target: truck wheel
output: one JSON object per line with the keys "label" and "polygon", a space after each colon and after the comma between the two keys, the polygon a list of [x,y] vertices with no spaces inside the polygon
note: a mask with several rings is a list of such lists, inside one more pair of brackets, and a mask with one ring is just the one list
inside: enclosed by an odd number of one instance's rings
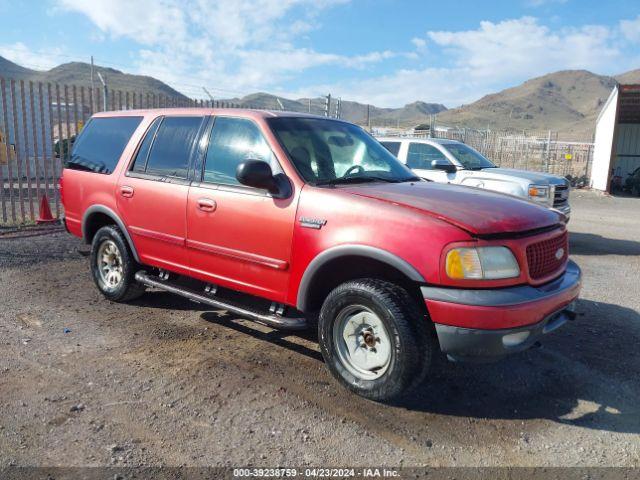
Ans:
{"label": "truck wheel", "polygon": [[144,286],[136,282],[134,277],[139,266],[133,257],[121,231],[115,226],[108,225],[99,229],[93,238],[90,259],[92,276],[97,287],[107,299],[117,302],[124,302],[132,300],[141,296],[145,290]]}
{"label": "truck wheel", "polygon": [[320,348],[330,371],[345,386],[361,396],[377,401],[389,401],[405,393],[422,381],[426,375],[432,359],[434,344],[427,332],[426,319],[406,290],[394,284],[382,280],[362,279],[345,283],[339,286],[328,295],[321,309],[318,328]]}

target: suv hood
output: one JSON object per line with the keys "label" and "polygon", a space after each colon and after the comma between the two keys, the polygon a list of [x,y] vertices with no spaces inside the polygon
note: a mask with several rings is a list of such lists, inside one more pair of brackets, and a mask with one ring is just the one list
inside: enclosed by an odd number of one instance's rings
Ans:
{"label": "suv hood", "polygon": [[553,185],[566,185],[568,182],[562,177],[555,175],[548,174],[515,169],[503,168],[485,168],[479,171],[492,176],[498,175],[499,176],[520,178],[528,181],[533,184],[542,185],[550,184]]}
{"label": "suv hood", "polygon": [[472,234],[482,236],[509,233],[516,233],[549,227],[559,224],[561,220],[560,214],[525,200],[512,196],[477,188],[427,182],[368,184],[339,187],[341,191],[345,191],[351,194],[375,199],[418,210],[424,213],[452,224]]}

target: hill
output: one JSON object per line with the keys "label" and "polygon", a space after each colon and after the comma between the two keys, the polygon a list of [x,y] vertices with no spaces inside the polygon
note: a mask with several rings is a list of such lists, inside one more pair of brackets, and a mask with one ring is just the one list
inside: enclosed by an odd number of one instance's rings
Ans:
{"label": "hill", "polygon": [[640,84],[640,69],[636,69],[614,77],[619,83],[626,84]]}
{"label": "hill", "polygon": [[[385,125],[394,126],[398,124],[405,126],[419,123],[428,119],[429,115],[445,111],[446,107],[440,104],[420,102],[415,102],[399,108],[382,108],[374,106],[368,107],[372,125]],[[302,98],[293,100],[266,93],[255,93],[243,97],[223,100],[238,104],[245,107],[273,109],[278,110],[282,108],[289,111],[308,112],[323,116],[325,108],[325,97],[309,98]],[[353,101],[341,100],[341,117],[348,121],[360,124],[367,124],[367,105]],[[336,99],[332,99],[331,113],[335,113]]]}
{"label": "hill", "polygon": [[[417,101],[398,108],[382,108],[346,100],[341,103],[342,118],[355,123],[367,124],[367,108],[372,125],[409,127],[428,122],[431,115],[438,114],[438,123],[484,129],[539,130],[552,130],[577,139],[587,139],[592,135],[600,109],[616,83],[640,83],[640,69],[624,73],[613,77],[598,75],[585,70],[573,70],[561,71],[528,80],[520,85],[485,96],[475,102],[449,110],[442,104]],[[45,72],[27,69],[0,56],[0,76],[29,80],[89,86],[90,82],[90,65],[82,62],[65,63]],[[247,107],[306,112],[323,115],[325,102],[324,97],[289,99],[262,92],[258,92],[239,98],[233,98],[224,100]],[[96,66],[95,69],[103,75],[113,90],[148,92],[183,98],[187,98],[168,85],[152,77],[128,74],[114,69]],[[330,109],[333,115],[336,105],[335,98]]]}
{"label": "hill", "polygon": [[446,124],[459,125],[477,128],[543,130],[554,130],[574,137],[587,138],[593,133],[597,116],[616,83],[640,83],[640,70],[635,70],[613,77],[598,75],[582,69],[556,72],[529,80],[518,86],[488,95],[471,104],[452,109],[438,115],[438,121]]}
{"label": "hill", "polygon": [[[0,76],[19,80],[47,82],[90,87],[91,69],[90,64],[81,62],[72,62],[59,65],[47,71],[34,70],[22,67],[0,56]],[[95,66],[94,70],[96,74],[94,84],[97,88],[100,84],[97,73],[101,73],[106,80],[110,89],[134,92],[146,92],[182,98],[186,97],[168,85],[152,77],[139,75],[131,75],[112,68]]]}

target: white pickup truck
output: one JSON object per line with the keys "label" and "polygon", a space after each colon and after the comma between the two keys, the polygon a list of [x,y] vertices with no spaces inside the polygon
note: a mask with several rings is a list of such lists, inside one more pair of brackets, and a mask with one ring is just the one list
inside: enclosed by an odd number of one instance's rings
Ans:
{"label": "white pickup truck", "polygon": [[393,137],[377,137],[378,141],[419,176],[425,179],[437,182],[457,184],[488,189],[526,198],[561,212],[569,219],[571,210],[569,203],[569,194],[570,184],[565,178],[549,174],[497,167],[491,161],[469,146],[457,141],[445,139],[424,139]]}

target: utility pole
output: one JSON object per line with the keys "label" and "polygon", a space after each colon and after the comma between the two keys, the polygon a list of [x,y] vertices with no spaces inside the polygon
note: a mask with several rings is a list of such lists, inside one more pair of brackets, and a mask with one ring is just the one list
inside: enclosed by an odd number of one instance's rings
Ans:
{"label": "utility pole", "polygon": [[106,82],[100,72],[98,70],[97,74],[100,80],[103,85],[103,111],[107,111],[107,107],[108,103],[107,99],[108,95],[108,91]]}
{"label": "utility pole", "polygon": [[336,101],[335,114],[335,118],[338,119],[341,117],[341,98],[338,98]]}
{"label": "utility pole", "polygon": [[311,98],[308,98],[308,113],[311,113]]}
{"label": "utility pole", "polygon": [[331,94],[327,94],[327,95],[325,98],[325,104],[324,115],[325,117],[329,117],[330,116],[331,100]]}
{"label": "utility pole", "polygon": [[371,123],[370,108],[370,104],[367,104],[366,117],[366,119],[368,127],[369,132],[371,132]]}
{"label": "utility pole", "polygon": [[94,110],[94,106],[93,95],[95,94],[94,77],[94,58],[92,54],[91,57],[91,63],[90,61],[91,66],[90,70],[91,80],[91,96],[92,100],[91,111],[93,114]]}

